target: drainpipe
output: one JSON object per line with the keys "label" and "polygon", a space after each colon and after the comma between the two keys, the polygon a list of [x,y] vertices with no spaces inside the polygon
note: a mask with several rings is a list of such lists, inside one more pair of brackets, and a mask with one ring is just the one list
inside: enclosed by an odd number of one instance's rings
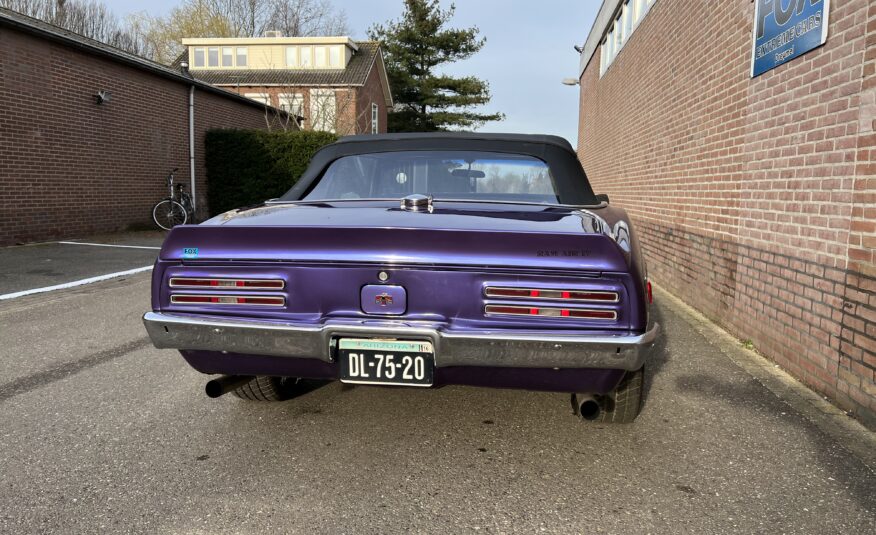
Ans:
{"label": "drainpipe", "polygon": [[[195,143],[194,120],[194,98],[195,86],[190,84],[189,91],[188,113],[189,157],[189,166],[191,182],[191,191],[192,207],[194,212],[193,219],[197,211],[196,181],[195,170]],[[189,72],[189,67],[188,62],[182,62],[180,66],[183,74],[188,77],[193,78]]]}
{"label": "drainpipe", "polygon": [[196,178],[195,175],[195,143],[194,120],[194,98],[195,86],[191,84],[189,92],[189,157],[191,184],[191,190],[192,204],[195,214],[197,213]]}

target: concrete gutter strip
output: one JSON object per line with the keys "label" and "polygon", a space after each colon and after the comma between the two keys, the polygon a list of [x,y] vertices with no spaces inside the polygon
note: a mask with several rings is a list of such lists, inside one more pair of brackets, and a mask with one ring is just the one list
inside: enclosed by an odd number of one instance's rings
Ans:
{"label": "concrete gutter strip", "polygon": [[744,370],[779,398],[812,422],[815,426],[849,451],[876,474],[876,433],[870,431],[843,411],[798,381],[778,366],[756,352],[743,347],[741,342],[700,313],[666,290],[655,285],[655,298],[669,303],[700,334],[710,341],[735,364]]}

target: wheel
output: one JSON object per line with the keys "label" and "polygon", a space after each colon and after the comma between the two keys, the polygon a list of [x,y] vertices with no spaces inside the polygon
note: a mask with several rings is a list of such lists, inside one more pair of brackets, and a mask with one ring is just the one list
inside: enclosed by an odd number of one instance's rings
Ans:
{"label": "wheel", "polygon": [[612,423],[630,423],[634,421],[640,412],[643,398],[644,366],[638,370],[631,372],[627,372],[615,390],[610,394],[603,396],[595,396],[591,397],[598,403],[599,410],[592,410],[593,404],[585,405],[590,410],[581,411],[581,402],[584,398],[577,394],[572,394],[572,401],[573,411],[584,420],[593,422]]}
{"label": "wheel", "polygon": [[256,376],[247,383],[233,390],[233,394],[242,399],[253,401],[284,401],[301,394],[302,387],[304,382],[298,378],[292,377],[260,376]]}
{"label": "wheel", "polygon": [[166,199],[159,202],[153,207],[152,214],[153,219],[157,226],[165,230],[169,230],[175,226],[185,224],[188,218],[186,210],[181,204],[174,200],[170,199]]}

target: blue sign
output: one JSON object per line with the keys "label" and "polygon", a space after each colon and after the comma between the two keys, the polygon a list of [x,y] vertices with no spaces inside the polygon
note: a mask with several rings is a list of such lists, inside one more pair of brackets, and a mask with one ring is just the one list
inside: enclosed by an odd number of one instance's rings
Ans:
{"label": "blue sign", "polygon": [[824,44],[827,40],[829,0],[755,0],[755,13],[751,76],[755,77]]}

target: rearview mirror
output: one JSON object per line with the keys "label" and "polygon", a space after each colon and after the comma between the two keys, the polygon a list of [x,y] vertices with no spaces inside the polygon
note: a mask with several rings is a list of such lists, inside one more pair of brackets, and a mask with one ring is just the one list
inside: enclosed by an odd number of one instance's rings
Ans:
{"label": "rearview mirror", "polygon": [[610,203],[608,194],[597,194],[596,197],[598,201],[608,204]]}
{"label": "rearview mirror", "polygon": [[459,169],[454,169],[451,173],[454,177],[463,178],[484,178],[486,174],[482,171],[477,170]]}

